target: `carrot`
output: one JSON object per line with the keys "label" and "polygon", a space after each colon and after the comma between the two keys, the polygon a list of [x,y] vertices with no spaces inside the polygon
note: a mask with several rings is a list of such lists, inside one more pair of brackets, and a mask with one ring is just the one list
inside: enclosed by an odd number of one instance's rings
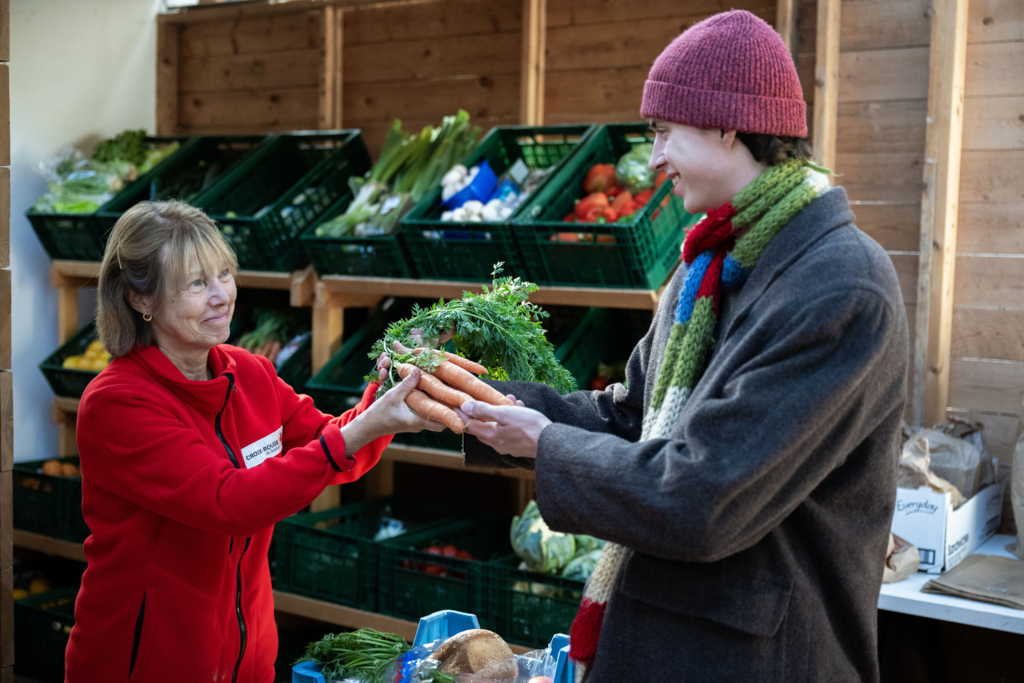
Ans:
{"label": "carrot", "polygon": [[446,361],[440,364],[433,372],[435,376],[451,387],[458,389],[465,392],[475,399],[493,405],[513,405],[515,404],[499,392],[456,364]]}
{"label": "carrot", "polygon": [[442,423],[456,434],[464,433],[466,425],[458,415],[449,407],[431,398],[421,391],[413,390],[406,396],[405,403],[422,418]]}
{"label": "carrot", "polygon": [[[426,372],[421,372],[418,388],[424,391],[438,401],[451,407],[458,407],[467,401],[474,400],[468,394],[448,386],[438,378]],[[397,370],[401,378],[405,379],[413,369],[412,364],[397,364]]]}
{"label": "carrot", "polygon": [[[474,374],[489,374],[487,369],[483,366],[466,358],[447,352],[442,352],[447,360]],[[413,349],[413,354],[418,354],[425,349],[422,348]]]}

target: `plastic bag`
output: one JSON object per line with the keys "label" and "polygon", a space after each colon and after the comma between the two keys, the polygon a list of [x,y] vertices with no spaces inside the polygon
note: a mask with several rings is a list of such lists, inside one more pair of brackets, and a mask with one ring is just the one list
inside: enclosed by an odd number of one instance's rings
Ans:
{"label": "plastic bag", "polygon": [[124,182],[112,166],[86,158],[78,151],[68,146],[60,156],[40,164],[39,171],[49,182],[49,191],[37,199],[33,207],[34,211],[52,213],[90,213],[94,212],[123,188]]}
{"label": "plastic bag", "polygon": [[1007,550],[1024,560],[1024,413],[1019,417],[1012,463],[1012,475],[1010,489],[1012,510],[1016,527],[1016,541],[1007,545]]}
{"label": "plastic bag", "polygon": [[637,146],[620,158],[616,166],[616,180],[619,186],[624,188],[635,194],[647,189],[654,189],[656,174],[649,166],[650,159],[653,149],[653,143],[644,143]]}
{"label": "plastic bag", "polygon": [[380,520],[379,530],[375,535],[373,540],[375,543],[390,539],[405,534],[408,530],[402,521],[391,516],[390,506],[387,506]]}

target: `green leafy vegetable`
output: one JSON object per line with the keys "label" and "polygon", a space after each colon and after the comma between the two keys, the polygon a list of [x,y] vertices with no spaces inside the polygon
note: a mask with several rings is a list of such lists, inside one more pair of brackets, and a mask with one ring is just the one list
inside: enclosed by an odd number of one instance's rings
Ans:
{"label": "green leafy vegetable", "polygon": [[387,665],[408,651],[410,647],[402,637],[394,634],[383,633],[369,628],[364,628],[356,631],[336,635],[329,634],[319,641],[311,643],[307,646],[305,654],[296,663],[311,661],[321,665],[324,678],[328,681],[347,678],[356,678],[365,683],[383,683],[383,674]]}
{"label": "green leafy vegetable", "polygon": [[541,516],[536,501],[530,501],[521,516],[514,516],[511,527],[510,538],[513,549],[530,570],[585,581],[593,571],[605,543],[591,536],[570,534],[551,531]]}
{"label": "green leafy vegetable", "polygon": [[[394,323],[386,330],[385,337],[377,342],[369,355],[374,359],[386,352],[392,361],[391,372],[379,390],[379,396],[397,383],[396,363],[412,363],[428,371],[444,360],[440,353],[427,351],[414,355],[395,352],[393,342],[397,341],[409,349],[415,346],[410,332],[415,328],[422,328],[422,339],[437,341],[447,330],[453,330],[456,354],[475,360],[488,369],[490,378],[538,382],[550,385],[561,393],[571,392],[575,387],[574,377],[555,359],[553,346],[546,338],[541,322],[549,315],[527,299],[538,285],[510,277],[497,277],[503,264],[495,265],[494,279],[490,288],[485,285],[481,294],[465,292],[462,298],[446,302],[442,299],[428,308],[414,306],[411,317]],[[376,381],[375,373],[371,373],[366,380]]]}
{"label": "green leafy vegetable", "polygon": [[657,173],[649,167],[650,158],[653,151],[653,144],[648,143],[638,145],[619,159],[616,168],[616,179],[618,184],[634,194],[638,193],[644,190],[654,188]]}
{"label": "green leafy vegetable", "polygon": [[123,161],[139,167],[146,161],[146,149],[144,143],[146,132],[143,128],[138,130],[126,130],[111,138],[99,142],[93,155],[93,159],[100,162],[109,163],[116,161]]}

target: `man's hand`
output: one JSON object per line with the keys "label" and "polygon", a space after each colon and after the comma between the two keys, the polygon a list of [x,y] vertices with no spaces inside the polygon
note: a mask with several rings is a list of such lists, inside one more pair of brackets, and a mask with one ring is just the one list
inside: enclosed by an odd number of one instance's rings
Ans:
{"label": "man's hand", "polygon": [[539,438],[542,430],[552,422],[540,412],[524,407],[522,401],[517,401],[517,406],[493,406],[480,401],[471,401],[463,404],[458,412],[463,419],[468,422],[466,432],[476,437],[499,453],[516,457],[536,458]]}

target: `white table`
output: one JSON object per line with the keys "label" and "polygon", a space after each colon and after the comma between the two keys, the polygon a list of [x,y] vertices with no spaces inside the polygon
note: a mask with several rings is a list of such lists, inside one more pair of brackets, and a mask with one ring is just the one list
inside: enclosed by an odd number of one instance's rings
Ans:
{"label": "white table", "polygon": [[[878,604],[878,609],[1015,633],[1024,634],[1024,611],[982,602],[947,596],[919,592],[926,582],[940,575],[919,572],[903,581],[891,584],[883,584]],[[995,535],[971,554],[993,555],[1013,558],[1014,556],[1005,550],[1005,545],[1015,539],[1008,535]],[[1020,568],[1024,573],[1024,560],[1020,560]]]}

